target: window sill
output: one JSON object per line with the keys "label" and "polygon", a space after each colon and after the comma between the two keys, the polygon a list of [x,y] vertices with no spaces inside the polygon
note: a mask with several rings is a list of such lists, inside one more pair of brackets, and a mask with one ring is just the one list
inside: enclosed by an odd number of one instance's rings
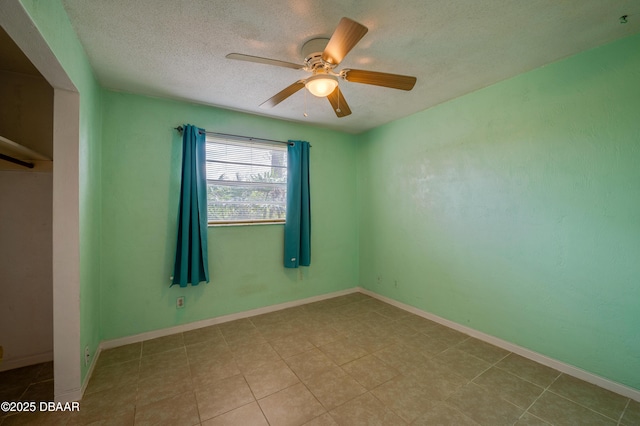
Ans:
{"label": "window sill", "polygon": [[250,221],[244,222],[209,222],[207,227],[227,227],[244,226],[277,225],[284,225],[286,221],[283,220],[279,221],[254,221],[248,222]]}

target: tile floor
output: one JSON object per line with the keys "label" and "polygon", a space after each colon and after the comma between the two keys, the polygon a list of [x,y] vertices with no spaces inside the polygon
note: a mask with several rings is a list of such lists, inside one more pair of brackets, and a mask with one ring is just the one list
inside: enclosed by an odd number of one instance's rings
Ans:
{"label": "tile floor", "polygon": [[[0,418],[1,426],[20,424],[67,425],[200,425],[204,426],[315,425],[640,425],[640,403],[592,385],[361,294],[356,293],[302,306],[103,351],[77,413],[54,413],[18,414]],[[39,387],[51,389],[50,366],[43,366],[20,396],[6,392],[6,377],[0,376],[4,398],[34,399],[46,393]]]}

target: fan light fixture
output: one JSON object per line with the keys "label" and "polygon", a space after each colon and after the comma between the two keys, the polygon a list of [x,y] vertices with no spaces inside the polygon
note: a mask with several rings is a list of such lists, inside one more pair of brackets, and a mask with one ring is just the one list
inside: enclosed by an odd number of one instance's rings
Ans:
{"label": "fan light fixture", "polygon": [[332,93],[338,85],[338,81],[337,77],[332,75],[326,74],[319,74],[311,76],[307,79],[305,85],[310,93],[317,97],[326,97]]}

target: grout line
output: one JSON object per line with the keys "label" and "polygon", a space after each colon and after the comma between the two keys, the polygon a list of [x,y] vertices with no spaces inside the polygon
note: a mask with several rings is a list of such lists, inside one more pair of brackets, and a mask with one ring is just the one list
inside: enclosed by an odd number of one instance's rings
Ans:
{"label": "grout line", "polygon": [[571,399],[567,396],[561,394],[550,389],[548,391],[553,394],[576,404],[592,412],[611,420],[616,421],[616,420],[611,417],[607,414],[597,411],[594,409],[579,402],[575,401]]}
{"label": "grout line", "polygon": [[[535,416],[533,413],[529,413],[530,408],[541,398],[544,393],[548,391],[548,390],[558,379],[562,374],[561,372],[547,387],[545,387],[538,397],[523,411],[523,412],[519,418],[520,419],[527,413],[531,414]],[[550,422],[547,419],[543,418],[539,417],[546,422]]]}
{"label": "grout line", "polygon": [[626,404],[620,415],[618,420],[617,425],[620,426],[625,413],[629,406],[631,402],[631,400],[629,399]]}
{"label": "grout line", "polygon": [[627,400],[627,403],[622,410],[622,413],[620,413],[620,417],[618,419],[618,426],[619,426],[622,424],[622,420],[627,411],[627,410],[631,404],[631,399]]}

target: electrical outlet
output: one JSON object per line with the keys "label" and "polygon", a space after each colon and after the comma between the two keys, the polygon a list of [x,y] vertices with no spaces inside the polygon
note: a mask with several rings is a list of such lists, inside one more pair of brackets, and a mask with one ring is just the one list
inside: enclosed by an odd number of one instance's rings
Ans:
{"label": "electrical outlet", "polygon": [[87,366],[89,365],[90,355],[89,347],[87,345],[85,348],[84,356],[85,366]]}
{"label": "electrical outlet", "polygon": [[184,308],[185,304],[185,300],[184,296],[180,296],[182,297],[178,297],[176,301],[176,308],[179,309]]}

